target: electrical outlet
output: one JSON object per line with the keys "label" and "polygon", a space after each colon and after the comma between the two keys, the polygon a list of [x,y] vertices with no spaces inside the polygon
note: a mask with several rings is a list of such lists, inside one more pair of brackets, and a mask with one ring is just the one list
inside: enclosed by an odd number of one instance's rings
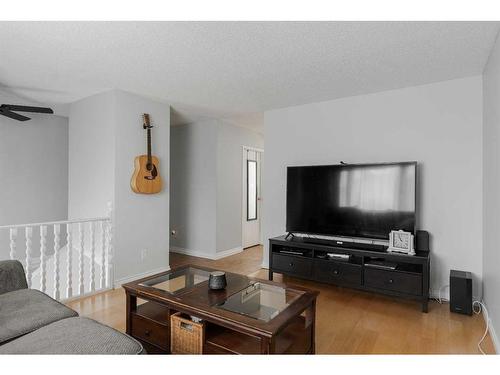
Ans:
{"label": "electrical outlet", "polygon": [[147,254],[147,249],[143,249],[142,251],[141,249],[141,261],[142,261],[146,258]]}

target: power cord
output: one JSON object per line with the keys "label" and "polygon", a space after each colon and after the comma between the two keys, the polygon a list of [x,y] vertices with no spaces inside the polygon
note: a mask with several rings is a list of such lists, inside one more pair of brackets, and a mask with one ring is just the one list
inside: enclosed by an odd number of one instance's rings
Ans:
{"label": "power cord", "polygon": [[[475,314],[481,314],[482,311],[485,314],[486,326],[484,333],[482,337],[478,343],[477,346],[480,352],[484,355],[486,354],[483,350],[481,346],[488,333],[489,329],[490,321],[488,312],[486,307],[484,303],[480,301],[474,301],[473,304],[473,310]],[[475,306],[479,306],[477,310],[476,311]]]}
{"label": "power cord", "polygon": [[[486,354],[482,348],[481,345],[485,339],[488,333],[489,329],[490,321],[488,312],[486,307],[484,303],[477,300],[473,302],[473,309],[474,313],[479,315],[482,311],[485,315],[486,327],[484,333],[481,338],[477,345],[479,352],[484,355]],[[438,293],[438,297],[433,299],[440,304],[447,300],[442,298],[441,296],[444,289],[449,287],[449,285],[444,285],[439,288]]]}
{"label": "power cord", "polygon": [[445,286],[441,286],[438,291],[438,298],[434,298],[438,303],[442,304],[444,302],[442,301],[447,301],[447,300],[442,298],[441,295],[441,294],[443,290],[444,289],[450,286],[448,285],[443,285]]}

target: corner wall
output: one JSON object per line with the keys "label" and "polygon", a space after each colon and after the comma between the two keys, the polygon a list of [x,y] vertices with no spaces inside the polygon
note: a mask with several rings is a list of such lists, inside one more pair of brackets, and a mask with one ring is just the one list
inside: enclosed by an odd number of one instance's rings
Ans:
{"label": "corner wall", "polygon": [[[114,279],[117,284],[145,275],[158,272],[169,268],[169,192],[170,108],[168,104],[155,101],[124,91],[114,90],[87,98],[72,104],[70,109],[69,208],[70,218],[81,218],[103,216],[107,215],[107,203],[112,201],[114,218]],[[160,159],[159,172],[164,182],[162,193],[151,195],[144,195],[131,192],[130,180],[134,170],[134,157],[146,153],[146,134],[142,126],[142,113],[150,113],[153,126],[152,151]]]}
{"label": "corner wall", "polygon": [[[122,91],[115,91],[115,110],[114,114],[115,134],[114,214],[115,224],[115,269],[114,273],[115,281],[126,280],[140,275],[162,271],[169,267],[169,228],[170,136],[170,105],[155,101],[130,93]],[[153,127],[152,132],[152,153],[159,158],[159,173],[163,180],[163,188],[160,193],[151,195],[134,193],[131,189],[130,182],[134,169],[134,160],[137,155],[146,154],[146,133],[142,126],[142,113],[149,113]],[[145,251],[143,258],[141,251]]]}
{"label": "corner wall", "polygon": [[341,160],[351,163],[400,161],[416,160],[419,164],[418,176],[419,206],[418,228],[431,232],[432,270],[431,288],[435,293],[440,286],[448,285],[449,269],[468,270],[474,274],[474,296],[481,296],[482,263],[482,76],[477,76],[432,84],[280,109],[266,112],[264,134],[266,152],[264,170],[264,215],[265,262],[268,263],[267,239],[285,233],[286,205],[286,167],[293,165],[338,164]]}
{"label": "corner wall", "polygon": [[500,334],[500,248],[498,237],[500,230],[500,41],[497,39],[483,74],[483,195],[483,231],[482,235],[484,247],[483,254],[483,278],[484,300],[487,306],[492,322],[490,330],[497,352],[500,348],[497,334]]}
{"label": "corner wall", "polygon": [[171,238],[171,251],[212,259],[217,259],[242,250],[242,181],[243,177],[242,162],[242,145],[262,148],[263,140],[260,134],[251,130],[231,125],[219,120],[210,120],[179,126],[172,127],[171,166],[172,175],[171,188],[171,230],[176,230],[176,236]]}
{"label": "corner wall", "polygon": [[231,253],[242,250],[242,246],[243,174],[242,160],[243,156],[243,146],[258,148],[263,148],[263,138],[261,134],[247,129],[220,122],[217,140],[217,206],[216,251],[220,253],[224,252]]}

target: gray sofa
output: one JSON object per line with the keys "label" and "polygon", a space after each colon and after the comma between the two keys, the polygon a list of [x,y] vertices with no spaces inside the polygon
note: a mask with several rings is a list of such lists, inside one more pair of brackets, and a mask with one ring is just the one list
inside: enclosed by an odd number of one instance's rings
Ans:
{"label": "gray sofa", "polygon": [[0,261],[0,354],[139,354],[144,352],[142,345],[132,338],[114,329],[87,318],[79,317],[76,312],[38,290],[28,289],[23,266],[19,261]]}

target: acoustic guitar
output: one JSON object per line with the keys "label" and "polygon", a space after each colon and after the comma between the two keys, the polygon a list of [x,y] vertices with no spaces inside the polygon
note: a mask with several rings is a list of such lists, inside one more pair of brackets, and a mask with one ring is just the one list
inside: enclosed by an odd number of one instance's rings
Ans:
{"label": "acoustic guitar", "polygon": [[158,171],[159,162],[158,158],[152,155],[151,142],[151,131],[152,127],[149,114],[143,114],[143,127],[147,133],[147,155],[140,155],[136,157],[134,163],[135,167],[131,182],[131,188],[135,193],[148,194],[154,194],[160,192],[162,188],[162,181]]}

